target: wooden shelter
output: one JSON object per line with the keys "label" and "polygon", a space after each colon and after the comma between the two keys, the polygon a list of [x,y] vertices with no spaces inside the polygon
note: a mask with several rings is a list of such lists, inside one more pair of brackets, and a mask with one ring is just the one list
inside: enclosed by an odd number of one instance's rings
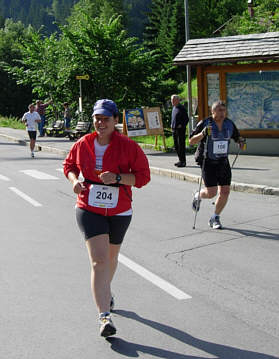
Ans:
{"label": "wooden shelter", "polygon": [[268,33],[189,40],[174,59],[174,64],[181,66],[189,65],[197,67],[198,93],[198,116],[200,120],[209,115],[211,106],[214,101],[220,99],[227,103],[228,117],[234,120],[243,135],[249,138],[279,138],[279,32]]}

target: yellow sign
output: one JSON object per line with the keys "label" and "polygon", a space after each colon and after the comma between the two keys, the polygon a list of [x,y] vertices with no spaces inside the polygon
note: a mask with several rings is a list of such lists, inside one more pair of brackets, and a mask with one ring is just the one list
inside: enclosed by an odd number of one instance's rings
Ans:
{"label": "yellow sign", "polygon": [[75,79],[80,80],[89,80],[89,75],[79,75],[75,77],[77,78]]}

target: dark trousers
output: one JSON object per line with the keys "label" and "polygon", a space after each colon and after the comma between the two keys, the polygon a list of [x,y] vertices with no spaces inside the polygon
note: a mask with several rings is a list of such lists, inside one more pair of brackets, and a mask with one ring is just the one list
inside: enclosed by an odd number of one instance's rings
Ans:
{"label": "dark trousers", "polygon": [[44,132],[45,132],[44,128],[46,117],[45,119],[45,115],[40,115],[41,119],[41,121],[38,125],[38,129],[40,134],[40,136],[44,136]]}
{"label": "dark trousers", "polygon": [[181,128],[177,129],[173,129],[172,131],[174,143],[174,146],[178,156],[180,162],[182,162],[186,163],[186,156],[185,149],[186,143],[185,145],[186,135],[186,129],[184,128]]}

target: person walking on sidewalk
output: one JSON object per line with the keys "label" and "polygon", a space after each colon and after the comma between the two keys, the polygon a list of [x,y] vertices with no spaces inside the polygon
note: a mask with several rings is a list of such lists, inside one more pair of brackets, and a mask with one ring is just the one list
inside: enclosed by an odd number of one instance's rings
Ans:
{"label": "person walking on sidewalk", "polygon": [[[111,282],[115,273],[118,261],[118,256],[121,245],[132,218],[132,209],[131,205],[132,197],[131,186],[139,188],[147,184],[150,180],[150,171],[148,161],[143,151],[137,143],[118,132],[115,128],[119,118],[117,106],[112,100],[103,99],[96,102],[93,109],[93,119],[95,132],[85,135],[74,144],[64,162],[64,173],[71,183],[73,190],[77,195],[76,214],[77,223],[85,239],[91,266],[91,284],[92,292],[99,313],[100,335],[106,337],[116,333],[116,329],[111,319],[111,311],[114,305],[114,299],[111,293]],[[79,173],[83,174],[84,182],[79,179]]]}
{"label": "person walking on sidewalk", "polygon": [[35,107],[33,103],[28,106],[29,111],[25,113],[24,114],[22,118],[22,122],[24,122],[26,126],[30,140],[30,145],[31,157],[34,158],[34,151],[36,140],[37,128],[37,124],[41,122],[41,119],[39,114],[35,111]]}
{"label": "person walking on sidewalk", "polygon": [[[215,101],[212,106],[212,115],[204,120],[199,122],[191,134],[189,141],[190,145],[199,144],[196,151],[195,156],[196,162],[202,167],[202,176],[205,186],[205,188],[195,193],[193,198],[192,207],[194,211],[199,211],[201,199],[209,199],[215,197],[218,191],[218,196],[215,205],[215,211],[209,220],[209,226],[215,229],[223,229],[220,220],[220,215],[226,204],[230,193],[231,175],[231,169],[228,157],[229,144],[231,138],[239,144],[240,148],[244,148],[244,141],[234,123],[226,117],[226,106],[224,102],[220,101]],[[204,159],[204,151],[206,151],[207,156]],[[204,148],[207,143],[207,149]]]}
{"label": "person walking on sidewalk", "polygon": [[186,135],[186,127],[189,121],[188,115],[186,109],[180,102],[180,97],[177,95],[171,95],[171,102],[173,107],[172,112],[171,126],[173,135],[174,145],[176,151],[180,162],[175,163],[175,166],[180,167],[186,167],[186,153],[185,149],[186,143],[185,145]]}
{"label": "person walking on sidewalk", "polygon": [[46,108],[52,103],[52,100],[49,101],[43,104],[41,100],[37,100],[36,102],[36,106],[35,110],[39,113],[41,120],[40,124],[39,125],[39,137],[43,137],[44,135],[44,128],[46,120],[45,113]]}
{"label": "person walking on sidewalk", "polygon": [[71,120],[71,111],[69,107],[69,103],[68,102],[64,102],[63,104],[64,108],[64,122],[65,130],[70,130]]}

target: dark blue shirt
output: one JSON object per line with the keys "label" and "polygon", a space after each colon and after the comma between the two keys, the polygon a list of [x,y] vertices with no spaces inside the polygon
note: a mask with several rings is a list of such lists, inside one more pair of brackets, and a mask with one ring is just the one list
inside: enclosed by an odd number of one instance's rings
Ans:
{"label": "dark blue shirt", "polygon": [[[225,117],[221,131],[220,132],[212,117],[211,117],[199,122],[196,127],[191,133],[190,138],[199,133],[207,126],[211,126],[211,133],[208,139],[207,157],[211,159],[216,160],[224,158],[227,158],[228,154],[228,147],[223,147],[226,148],[226,152],[220,153],[214,153],[214,142],[215,144],[215,149],[218,148],[218,144],[221,144],[221,149],[224,144],[227,140],[227,145],[229,145],[231,137],[236,142],[239,140],[240,134],[234,123],[229,119]],[[195,158],[198,163],[202,163],[201,162],[203,158],[204,148],[206,141],[206,137],[204,137],[199,144],[196,151]]]}
{"label": "dark blue shirt", "polygon": [[171,128],[174,129],[178,128],[179,124],[180,125],[182,126],[180,127],[185,129],[189,121],[188,115],[186,109],[183,105],[179,103],[177,106],[173,106],[172,113]]}

